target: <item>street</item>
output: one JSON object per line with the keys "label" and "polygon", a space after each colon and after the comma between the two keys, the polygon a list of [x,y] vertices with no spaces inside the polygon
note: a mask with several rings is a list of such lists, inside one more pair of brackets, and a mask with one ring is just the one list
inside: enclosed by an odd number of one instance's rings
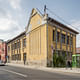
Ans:
{"label": "street", "polygon": [[33,69],[24,68],[9,66],[0,66],[0,80],[80,80],[80,75],[79,77],[80,74],[64,73],[60,72],[62,73],[58,72],[60,73],[53,72],[50,72],[44,71]]}

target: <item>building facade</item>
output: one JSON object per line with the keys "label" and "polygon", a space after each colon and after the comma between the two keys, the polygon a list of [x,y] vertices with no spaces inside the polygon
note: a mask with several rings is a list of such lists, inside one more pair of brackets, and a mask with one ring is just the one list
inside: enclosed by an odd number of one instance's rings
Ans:
{"label": "building facade", "polygon": [[[59,55],[57,56],[62,55],[63,57],[66,53],[67,57],[67,60],[71,60],[72,54],[75,54],[76,52],[76,34],[78,34],[78,32],[61,23],[50,17],[46,14],[42,15],[38,9],[32,9],[32,12],[31,12],[28,24],[25,30],[25,37],[26,41],[25,39],[26,46],[25,49],[24,47],[25,51],[26,52],[23,52],[22,48],[23,50],[23,42],[22,44],[23,40],[23,37],[21,37],[23,35],[18,36],[20,37],[16,37],[15,38],[9,41],[8,40],[7,47],[8,52],[7,50],[10,59],[9,59],[12,63],[12,61],[17,62],[21,62],[25,63],[24,62],[28,65],[35,65],[46,66],[50,64],[51,64],[51,63],[53,59],[53,54],[55,53]],[[12,50],[13,48],[12,44],[15,44],[16,46],[14,47],[18,46],[18,44],[16,44],[16,40],[18,43],[18,38],[19,40],[21,45],[20,54],[21,54],[20,57],[21,58],[20,60],[16,60],[19,56],[15,57],[15,59],[14,61],[13,58],[13,54],[15,55],[19,53],[17,49],[15,48],[15,50]],[[23,53],[25,53],[24,55],[25,57],[25,59],[23,59],[24,57],[23,58]]]}
{"label": "building facade", "polygon": [[8,57],[7,62],[19,63],[23,63],[24,59],[24,55],[26,58],[25,53],[26,55],[26,36],[25,31],[23,32],[14,38],[10,40],[7,41],[7,55]]}
{"label": "building facade", "polygon": [[76,50],[76,54],[80,54],[80,47],[77,47]]}
{"label": "building facade", "polygon": [[0,60],[4,62],[6,62],[7,50],[6,42],[2,40],[0,40]]}

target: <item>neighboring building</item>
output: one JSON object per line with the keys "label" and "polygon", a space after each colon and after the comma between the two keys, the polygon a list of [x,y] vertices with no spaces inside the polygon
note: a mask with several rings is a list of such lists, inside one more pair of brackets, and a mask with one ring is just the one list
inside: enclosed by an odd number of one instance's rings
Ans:
{"label": "neighboring building", "polygon": [[[78,34],[78,32],[59,22],[50,17],[49,18],[47,14],[42,15],[38,9],[33,9],[31,13],[29,21],[24,34],[22,35],[20,35],[9,41],[8,41],[7,45],[8,51],[7,50],[9,58],[9,59],[12,63],[13,61],[15,62],[19,62],[23,63],[24,61],[24,55],[26,59],[26,64],[30,65],[34,65],[47,66],[47,64],[50,65],[53,60],[53,55],[55,51],[56,53],[56,54],[64,56],[67,55],[67,60],[71,60],[72,54],[75,54],[76,52],[76,34]],[[18,45],[18,40],[20,43],[20,51],[17,49]],[[27,44],[24,44],[26,47],[24,48],[23,46],[23,38],[25,39],[24,42]],[[19,55],[20,53],[20,59],[19,57],[18,53]],[[14,55],[16,55],[15,57],[14,59]],[[25,36],[25,37],[21,37],[24,36]],[[25,52],[24,50],[25,48]]]}
{"label": "neighboring building", "polygon": [[6,62],[7,50],[6,42],[0,39],[0,59],[1,61]]}
{"label": "neighboring building", "polygon": [[76,49],[76,54],[80,54],[80,47],[79,47],[77,48]]}
{"label": "neighboring building", "polygon": [[23,32],[14,38],[10,40],[7,41],[7,54],[8,58],[7,61],[10,62],[15,62],[15,61],[19,63],[23,63],[23,59],[27,57],[25,56],[26,52],[26,35],[25,31]]}

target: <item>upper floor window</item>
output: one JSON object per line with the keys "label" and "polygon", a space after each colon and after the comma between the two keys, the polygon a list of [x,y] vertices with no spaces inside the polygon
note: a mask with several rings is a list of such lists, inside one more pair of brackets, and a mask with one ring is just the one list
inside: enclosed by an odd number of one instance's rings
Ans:
{"label": "upper floor window", "polygon": [[57,42],[59,42],[60,36],[60,32],[57,32]]}
{"label": "upper floor window", "polygon": [[67,36],[67,44],[69,44],[69,36]]}
{"label": "upper floor window", "polygon": [[17,42],[17,47],[20,48],[20,42],[21,41]]}
{"label": "upper floor window", "polygon": [[17,49],[17,43],[15,43],[15,49]]}
{"label": "upper floor window", "polygon": [[11,50],[15,49],[14,48],[14,44],[11,44]]}
{"label": "upper floor window", "polygon": [[64,42],[65,44],[65,34],[62,34],[61,39],[63,44]]}
{"label": "upper floor window", "polygon": [[53,29],[53,42],[55,39],[55,31]]}
{"label": "upper floor window", "polygon": [[71,46],[73,43],[73,37],[71,37]]}
{"label": "upper floor window", "polygon": [[26,39],[23,39],[23,47],[26,47]]}

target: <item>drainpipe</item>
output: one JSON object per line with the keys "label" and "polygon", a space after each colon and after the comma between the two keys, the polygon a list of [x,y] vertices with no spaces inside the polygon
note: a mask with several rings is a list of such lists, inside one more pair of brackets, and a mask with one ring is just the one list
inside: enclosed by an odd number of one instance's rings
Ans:
{"label": "drainpipe", "polygon": [[47,21],[48,17],[48,14],[46,14],[46,9],[47,9],[45,4],[44,9],[44,19],[46,22],[46,38],[47,42],[46,40],[47,48],[46,46],[47,50],[47,58],[46,63],[48,67],[48,19]]}
{"label": "drainpipe", "polygon": [[[46,29],[47,33],[47,67],[48,65],[48,20],[45,21],[47,21],[46,23],[47,31]],[[47,15],[47,17],[48,17],[48,16]]]}

